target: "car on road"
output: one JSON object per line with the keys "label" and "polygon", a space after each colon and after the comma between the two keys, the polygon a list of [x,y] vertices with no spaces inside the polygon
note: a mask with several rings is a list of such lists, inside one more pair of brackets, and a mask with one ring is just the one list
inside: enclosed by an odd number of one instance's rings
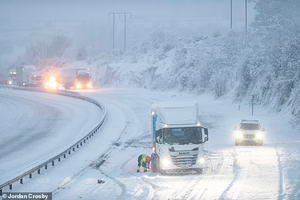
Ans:
{"label": "car on road", "polygon": [[260,126],[259,120],[242,120],[239,126],[239,128],[235,128],[234,134],[235,140],[235,144],[236,146],[248,144],[254,144],[262,146],[264,142],[265,136],[265,129]]}

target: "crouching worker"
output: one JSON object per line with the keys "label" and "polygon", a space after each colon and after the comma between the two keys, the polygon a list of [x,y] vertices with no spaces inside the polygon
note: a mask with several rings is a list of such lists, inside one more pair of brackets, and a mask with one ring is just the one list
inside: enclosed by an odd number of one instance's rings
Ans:
{"label": "crouching worker", "polygon": [[138,158],[138,163],[137,172],[141,171],[140,170],[141,165],[144,169],[144,172],[147,172],[147,167],[149,170],[150,162],[150,157],[147,155],[142,154],[142,156],[141,154]]}

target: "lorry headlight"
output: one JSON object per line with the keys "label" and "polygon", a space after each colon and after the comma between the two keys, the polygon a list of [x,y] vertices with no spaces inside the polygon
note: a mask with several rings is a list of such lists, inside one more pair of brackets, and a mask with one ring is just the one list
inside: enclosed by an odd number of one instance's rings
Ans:
{"label": "lorry headlight", "polygon": [[7,82],[9,83],[10,86],[12,83],[12,81]]}
{"label": "lorry headlight", "polygon": [[46,85],[46,87],[56,87],[57,85],[57,83],[53,82],[47,82]]}
{"label": "lorry headlight", "polygon": [[87,87],[91,87],[91,83],[89,83],[88,82]]}
{"label": "lorry headlight", "polygon": [[202,164],[205,163],[205,160],[202,156],[199,160],[198,158],[198,162]]}
{"label": "lorry headlight", "polygon": [[264,137],[262,132],[258,132],[257,134],[256,132],[256,138],[259,139],[263,139],[263,137]]}
{"label": "lorry headlight", "polygon": [[49,81],[50,79],[50,82],[54,82],[52,83],[56,82],[56,78],[54,77],[50,77]]}
{"label": "lorry headlight", "polygon": [[242,132],[238,131],[236,132],[235,133],[235,138],[237,139],[241,139],[243,136]]}
{"label": "lorry headlight", "polygon": [[81,84],[79,83],[77,83],[76,86],[76,88],[81,88]]}
{"label": "lorry headlight", "polygon": [[167,167],[171,165],[171,161],[167,159],[162,159],[161,161],[162,167]]}

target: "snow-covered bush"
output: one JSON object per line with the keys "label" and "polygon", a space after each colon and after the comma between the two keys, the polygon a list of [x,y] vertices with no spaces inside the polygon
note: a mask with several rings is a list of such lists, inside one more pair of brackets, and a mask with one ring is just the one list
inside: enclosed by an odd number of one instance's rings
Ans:
{"label": "snow-covered bush", "polygon": [[250,102],[253,94],[258,103],[270,106],[277,110],[288,109],[300,120],[300,83],[300,19],[300,12],[298,12],[300,1],[296,0],[283,1],[279,0],[258,0],[255,7],[257,14],[256,19],[249,29],[247,41],[243,33],[232,31],[226,34],[218,33],[211,36],[200,35],[189,38],[178,37],[162,31],[154,31],[147,41],[125,53],[113,54],[108,60],[106,65],[100,67],[100,73],[104,77],[101,83],[111,85],[116,79],[121,86],[142,87],[152,89],[165,90],[174,89],[187,92],[202,93],[206,92],[214,94],[217,98],[221,97],[241,101]]}

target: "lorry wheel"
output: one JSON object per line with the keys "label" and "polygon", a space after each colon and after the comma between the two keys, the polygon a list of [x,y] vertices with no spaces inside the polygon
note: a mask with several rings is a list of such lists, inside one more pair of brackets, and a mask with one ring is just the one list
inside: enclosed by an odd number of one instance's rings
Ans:
{"label": "lorry wheel", "polygon": [[160,167],[160,159],[158,155],[154,153],[152,153],[151,156],[151,167],[154,172],[157,172],[161,174],[162,175],[166,175],[167,173],[167,171],[166,170],[162,170]]}
{"label": "lorry wheel", "polygon": [[152,153],[151,156],[151,168],[154,172],[158,172],[159,169],[158,164],[158,158],[157,154]]}
{"label": "lorry wheel", "polygon": [[258,143],[259,146],[263,146],[263,142],[264,141]]}
{"label": "lorry wheel", "polygon": [[165,170],[160,170],[160,174],[163,175],[167,175],[167,171]]}
{"label": "lorry wheel", "polygon": [[240,146],[241,145],[240,142],[235,141],[235,146]]}
{"label": "lorry wheel", "polygon": [[196,170],[197,174],[203,174],[203,168],[199,169]]}

